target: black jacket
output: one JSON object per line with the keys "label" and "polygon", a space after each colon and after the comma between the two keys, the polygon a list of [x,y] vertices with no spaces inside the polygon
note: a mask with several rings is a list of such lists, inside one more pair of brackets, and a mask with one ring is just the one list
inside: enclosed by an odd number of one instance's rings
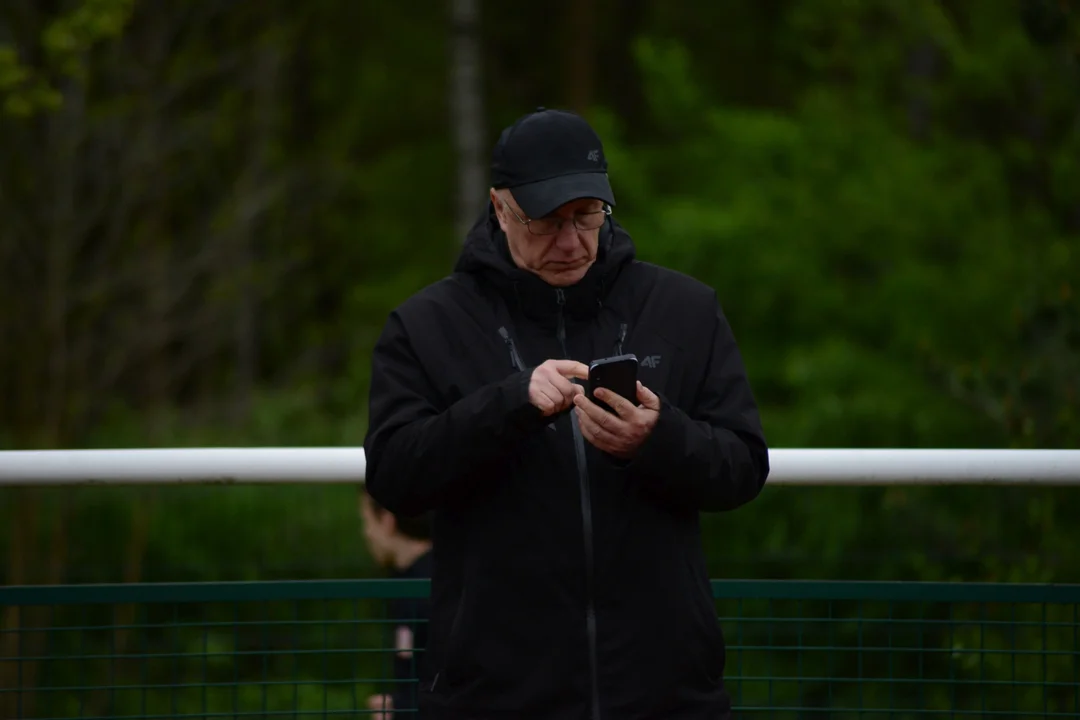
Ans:
{"label": "black jacket", "polygon": [[[683,274],[635,260],[630,236],[613,221],[603,227],[597,262],[576,286],[558,290],[512,264],[491,205],[472,229],[452,275],[409,298],[390,315],[373,353],[366,455],[368,492],[392,512],[411,514],[435,508],[431,622],[428,649],[421,672],[421,709],[429,719],[669,720],[726,718],[730,702],[722,684],[725,655],[700,541],[699,512],[731,510],[757,497],[768,475],[768,452],[757,410],[733,336],[712,289]],[[638,378],[663,400],[658,422],[636,458],[622,464],[583,441],[572,411],[550,421],[527,401],[531,369],[548,358],[570,357],[583,362],[629,351],[642,360]]]}

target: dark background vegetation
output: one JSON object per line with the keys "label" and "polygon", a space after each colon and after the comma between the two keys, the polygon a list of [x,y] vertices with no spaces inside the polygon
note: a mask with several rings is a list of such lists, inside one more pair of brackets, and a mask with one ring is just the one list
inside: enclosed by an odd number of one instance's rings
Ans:
{"label": "dark background vegetation", "polygon": [[[501,127],[538,104],[586,112],[605,138],[621,222],[632,232],[641,257],[691,273],[717,288],[745,356],[773,447],[1077,448],[1080,435],[1080,7],[1068,0],[1011,1],[855,0],[456,2],[8,0],[0,14],[0,446],[7,449],[213,445],[357,445],[363,437],[370,348],[388,311],[412,292],[449,272],[466,224],[484,202],[487,155]],[[375,573],[360,542],[354,487],[0,489],[0,575],[6,584],[366,576]],[[1065,488],[894,488],[865,489],[767,488],[760,500],[736,513],[707,519],[707,550],[713,577],[1076,582],[1080,573],[1080,494]]]}
{"label": "dark background vegetation", "polygon": [[[773,447],[1077,447],[1080,371],[1080,75],[1076,20],[1066,3],[874,1],[716,3],[588,0],[560,3],[480,3],[473,24],[454,21],[450,5],[385,3],[89,0],[72,5],[22,0],[4,5],[0,69],[4,105],[0,186],[0,447],[12,448],[360,444],[364,425],[370,347],[388,311],[412,292],[448,273],[461,241],[456,228],[484,203],[486,158],[500,128],[537,104],[572,107],[590,115],[607,142],[620,217],[644,257],[692,273],[717,288],[742,346]],[[346,576],[367,572],[350,487],[172,488],[0,492],[5,581],[15,583]],[[744,511],[710,519],[709,553],[716,576],[1076,580],[1078,569],[1077,496],[1067,489],[772,489]],[[463,82],[455,27],[477,43],[474,83]],[[460,187],[479,179],[477,195],[459,198]]]}

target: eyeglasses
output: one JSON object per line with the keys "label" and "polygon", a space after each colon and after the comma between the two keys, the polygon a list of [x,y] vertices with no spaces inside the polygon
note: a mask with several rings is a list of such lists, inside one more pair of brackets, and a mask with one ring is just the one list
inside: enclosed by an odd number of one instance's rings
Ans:
{"label": "eyeglasses", "polygon": [[[514,210],[506,200],[502,199],[503,206],[509,210],[519,222],[527,227],[531,234],[539,236],[548,236],[558,234],[562,229],[565,218],[552,216],[536,219],[525,220]],[[605,203],[601,210],[574,214],[572,220],[575,227],[580,230],[594,230],[602,226],[612,211],[611,207]]]}

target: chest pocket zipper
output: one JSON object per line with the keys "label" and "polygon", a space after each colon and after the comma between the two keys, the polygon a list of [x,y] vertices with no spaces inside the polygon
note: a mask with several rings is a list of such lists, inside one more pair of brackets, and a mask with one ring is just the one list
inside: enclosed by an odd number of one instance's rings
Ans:
{"label": "chest pocket zipper", "polygon": [[508,348],[510,355],[511,364],[516,370],[521,371],[525,370],[524,364],[517,350],[514,340],[505,326],[500,326],[498,331]]}
{"label": "chest pocket zipper", "polygon": [[623,355],[623,345],[625,341],[628,326],[627,323],[620,323],[619,333],[615,345],[615,355]]}

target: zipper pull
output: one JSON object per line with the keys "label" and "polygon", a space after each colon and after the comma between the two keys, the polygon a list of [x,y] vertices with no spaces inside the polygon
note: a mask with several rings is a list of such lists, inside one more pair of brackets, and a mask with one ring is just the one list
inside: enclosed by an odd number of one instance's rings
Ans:
{"label": "zipper pull", "polygon": [[555,290],[557,303],[560,307],[565,305],[565,293],[562,288],[558,288]]}
{"label": "zipper pull", "polygon": [[498,331],[508,348],[512,367],[520,371],[524,370],[524,364],[518,352],[513,339],[505,327],[500,327]]}

